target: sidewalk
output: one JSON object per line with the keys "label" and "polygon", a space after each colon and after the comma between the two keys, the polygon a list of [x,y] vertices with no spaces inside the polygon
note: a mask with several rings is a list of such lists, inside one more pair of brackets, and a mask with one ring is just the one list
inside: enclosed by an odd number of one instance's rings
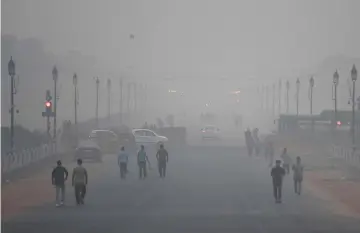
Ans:
{"label": "sidewalk", "polygon": [[[26,208],[41,205],[53,201],[55,196],[55,190],[51,183],[51,172],[56,165],[56,161],[61,158],[57,157],[52,157],[48,159],[11,173],[9,174],[5,174],[2,178],[2,187],[1,194],[2,198],[1,203],[2,207],[1,212],[3,220],[6,220],[22,212]],[[63,163],[69,170],[72,163],[71,155],[68,154],[61,157]]]}
{"label": "sidewalk", "polygon": [[360,170],[349,167],[343,160],[332,159],[331,152],[328,147],[314,143],[301,141],[294,141],[290,138],[273,138],[275,142],[275,146],[279,149],[283,147],[287,147],[290,155],[295,162],[295,156],[300,156],[305,167],[304,176],[304,182],[305,188],[309,189],[312,194],[324,200],[328,200],[330,205],[332,206],[337,213],[345,214],[354,217],[360,217],[360,204],[359,200],[360,196]]}
{"label": "sidewalk", "polygon": [[[6,221],[20,214],[30,207],[40,206],[45,204],[54,203],[55,205],[55,189],[51,182],[51,172],[56,165],[56,161],[50,164],[46,164],[36,171],[21,176],[14,180],[2,185],[2,212],[1,212],[3,221]],[[103,176],[107,171],[103,163],[84,163],[89,175],[89,181],[92,186],[101,176]],[[73,188],[71,184],[72,173],[73,169],[76,165],[71,156],[65,156],[67,157],[62,159],[64,165],[67,169],[69,173],[68,179],[66,183],[66,199],[70,200],[74,197],[68,196],[73,194]]]}
{"label": "sidewalk", "polygon": [[305,176],[306,181],[305,184],[310,190],[314,194],[318,197],[326,200],[330,200],[336,207],[338,212],[355,217],[360,217],[360,204],[359,200],[360,194],[360,182],[348,180],[344,174],[341,171],[331,170],[328,171],[325,170],[321,171],[311,171],[306,173]]}

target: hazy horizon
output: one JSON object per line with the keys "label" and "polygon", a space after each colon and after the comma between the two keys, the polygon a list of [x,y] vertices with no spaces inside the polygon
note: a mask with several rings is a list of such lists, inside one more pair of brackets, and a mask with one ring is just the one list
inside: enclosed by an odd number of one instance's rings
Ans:
{"label": "hazy horizon", "polygon": [[[112,92],[112,112],[119,112],[119,78],[141,82],[148,86],[147,112],[152,118],[174,112],[181,100],[186,112],[197,115],[208,101],[218,102],[213,111],[220,113],[227,111],[231,114],[236,107],[234,98],[228,96],[228,92],[241,88],[246,95],[242,97],[241,112],[248,111],[256,113],[257,107],[253,100],[257,99],[256,86],[260,84],[269,85],[281,78],[283,82],[282,90],[285,91],[285,79],[292,82],[290,101],[294,101],[294,82],[297,76],[302,80],[302,101],[301,112],[308,113],[307,86],[308,78],[312,75],[319,80],[323,74],[313,74],[313,70],[325,60],[334,57],[342,57],[359,62],[360,55],[360,30],[356,23],[360,21],[360,16],[356,10],[360,8],[360,1],[229,1],[204,0],[168,1],[164,0],[148,1],[122,1],[110,0],[98,1],[82,0],[77,1],[65,0],[61,1],[49,0],[2,0],[2,36],[11,35],[18,39],[14,45],[19,56],[25,51],[28,56],[20,57],[14,57],[21,82],[15,101],[20,112],[16,117],[18,123],[28,128],[45,128],[44,120],[41,116],[45,89],[52,88],[51,71],[53,64],[59,66],[59,84],[61,88],[61,96],[59,102],[59,120],[73,119],[73,95],[72,76],[75,71],[79,75],[80,91],[79,120],[85,120],[94,116],[94,95],[95,85],[92,77],[101,76],[100,116],[106,116],[107,112],[105,79],[111,78],[113,83]],[[316,111],[331,107],[331,74],[328,82],[323,88],[316,82],[318,90],[314,97]],[[8,76],[2,78],[2,125],[9,125]],[[346,67],[341,66],[341,96],[340,107],[348,108],[346,101],[349,96],[345,80],[348,72]],[[2,40],[2,66],[6,65],[15,48],[5,48]],[[187,94],[181,99],[168,98],[167,89],[176,89]],[[34,53],[39,50],[44,61],[30,61]],[[29,38],[34,38],[33,42],[26,44]],[[2,76],[8,73],[3,71]]]}

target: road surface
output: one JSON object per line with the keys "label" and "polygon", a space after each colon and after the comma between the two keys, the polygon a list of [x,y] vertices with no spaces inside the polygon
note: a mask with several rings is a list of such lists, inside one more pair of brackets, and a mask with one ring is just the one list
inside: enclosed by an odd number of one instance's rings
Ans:
{"label": "road surface", "polygon": [[341,233],[350,232],[360,232],[360,220],[351,217],[340,215],[328,201],[315,198],[309,190],[305,188],[303,195],[298,196],[293,193],[291,177],[286,177],[284,185],[283,204],[275,204],[272,194],[271,180],[269,176],[269,169],[262,158],[247,158],[245,151],[235,147],[226,147],[206,145],[192,146],[182,151],[170,151],[170,158],[167,177],[163,179],[159,179],[154,162],[154,155],[151,158],[153,165],[146,180],[139,180],[135,161],[131,158],[130,172],[126,181],[120,180],[115,155],[107,155],[102,164],[84,164],[90,170],[90,180],[85,206],[76,206],[71,185],[67,190],[66,206],[56,209],[53,202],[29,209],[2,224],[5,233],[35,232],[39,233],[72,232],[86,233],[95,232],[132,232],[180,233],[187,232],[252,232],[256,233],[267,232],[279,233],[284,232],[300,233],[311,232]]}

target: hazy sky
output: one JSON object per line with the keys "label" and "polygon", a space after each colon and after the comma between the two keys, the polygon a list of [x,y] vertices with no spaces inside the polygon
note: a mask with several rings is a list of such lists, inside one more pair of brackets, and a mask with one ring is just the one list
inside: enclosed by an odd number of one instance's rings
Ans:
{"label": "hazy sky", "polygon": [[[360,28],[358,24],[360,20],[360,1],[333,0],[299,1],[285,0],[259,1],[251,0],[57,0],[2,0],[2,33],[15,35],[22,38],[33,37],[43,40],[47,50],[61,55],[71,50],[77,50],[86,55],[94,56],[103,66],[103,72],[119,75],[127,72],[126,67],[133,66],[137,77],[149,79],[164,78],[169,76],[181,79],[230,77],[239,79],[238,83],[247,83],[248,78],[255,78],[263,80],[293,77],[330,56],[339,55],[350,57],[360,57]],[[135,34],[135,40],[129,40],[129,34]],[[235,87],[233,82],[230,86]],[[203,80],[200,84],[204,86]]]}
{"label": "hazy sky", "polygon": [[275,76],[289,75],[301,68],[310,66],[331,55],[342,54],[357,57],[360,53],[360,36],[358,24],[360,20],[360,2],[355,0],[351,1],[339,0],[296,1],[286,0],[263,1],[225,0],[113,0],[3,0],[3,21],[2,28],[3,32],[18,35],[22,37],[35,37],[43,39],[48,49],[57,52],[76,49],[99,58],[103,62],[109,64],[115,72],[120,72],[119,67],[127,67],[123,62],[131,46],[128,36],[133,32],[136,36],[136,55],[140,56],[138,65],[143,66],[145,72],[193,73],[208,74],[232,74],[237,73],[254,76],[270,75]]}

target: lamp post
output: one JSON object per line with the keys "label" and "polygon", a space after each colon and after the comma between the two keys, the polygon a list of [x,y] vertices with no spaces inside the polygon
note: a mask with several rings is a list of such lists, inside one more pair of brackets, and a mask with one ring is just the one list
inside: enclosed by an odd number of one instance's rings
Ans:
{"label": "lamp post", "polygon": [[272,99],[273,97],[272,104],[272,114],[274,118],[275,116],[275,93],[276,85],[274,82],[273,87],[273,94]]}
{"label": "lamp post", "polygon": [[54,66],[52,72],[53,79],[54,83],[54,119],[53,126],[54,124],[53,133],[53,137],[55,144],[55,150],[56,152],[56,148],[57,130],[57,121],[56,123],[57,117],[57,87],[58,75],[58,71],[56,67],[57,66]]}
{"label": "lamp post", "polygon": [[279,98],[278,101],[278,105],[279,117],[281,114],[281,96],[282,82],[280,78],[279,82],[278,97]]}
{"label": "lamp post", "polygon": [[352,141],[353,147],[355,144],[355,85],[357,78],[357,70],[354,64],[351,71],[351,78],[353,83],[352,100],[352,122],[351,129]]}
{"label": "lamp post", "polygon": [[14,96],[15,92],[14,83],[14,78],[16,73],[15,70],[15,64],[11,56],[11,58],[8,64],[8,71],[11,81],[11,92],[10,90],[11,98],[11,105],[10,112],[11,116],[10,135],[10,144],[11,154],[13,154],[14,146]]}
{"label": "lamp post", "polygon": [[120,78],[120,84],[119,82],[120,92],[120,103],[119,107],[120,115],[120,125],[124,124],[123,123],[123,80],[124,79]]}
{"label": "lamp post", "polygon": [[309,89],[310,87],[309,91],[311,92],[309,92],[310,108],[310,113],[311,117],[313,114],[313,91],[314,83],[314,79],[312,76],[309,80]]}
{"label": "lamp post", "polygon": [[266,112],[268,115],[269,111],[269,87],[267,84],[266,89],[266,100],[265,98],[266,104]]}
{"label": "lamp post", "polygon": [[300,86],[300,82],[299,78],[297,78],[296,83],[296,107],[297,111],[296,109],[297,116],[299,116],[299,94]]}
{"label": "lamp post", "polygon": [[96,88],[96,107],[95,111],[96,125],[97,129],[99,126],[98,117],[99,101],[99,85],[100,81],[98,77],[95,78]]}
{"label": "lamp post", "polygon": [[310,91],[309,95],[310,101],[310,107],[311,123],[311,127],[313,131],[314,129],[314,121],[312,115],[313,117],[313,92],[314,84],[314,80],[313,75],[309,80],[309,86],[310,90],[308,91]]}
{"label": "lamp post", "polygon": [[289,114],[289,95],[290,83],[288,79],[286,82],[286,113]]}
{"label": "lamp post", "polygon": [[336,128],[337,120],[337,89],[339,81],[339,75],[337,69],[333,75],[334,92],[334,128]]}
{"label": "lamp post", "polygon": [[73,77],[74,93],[74,123],[76,128],[77,124],[77,109],[78,101],[77,94],[78,96],[77,90],[78,78],[76,73],[74,73]]}
{"label": "lamp post", "polygon": [[111,100],[111,79],[107,79],[107,83],[108,99],[108,119],[110,119],[111,113],[111,102],[110,104]]}

